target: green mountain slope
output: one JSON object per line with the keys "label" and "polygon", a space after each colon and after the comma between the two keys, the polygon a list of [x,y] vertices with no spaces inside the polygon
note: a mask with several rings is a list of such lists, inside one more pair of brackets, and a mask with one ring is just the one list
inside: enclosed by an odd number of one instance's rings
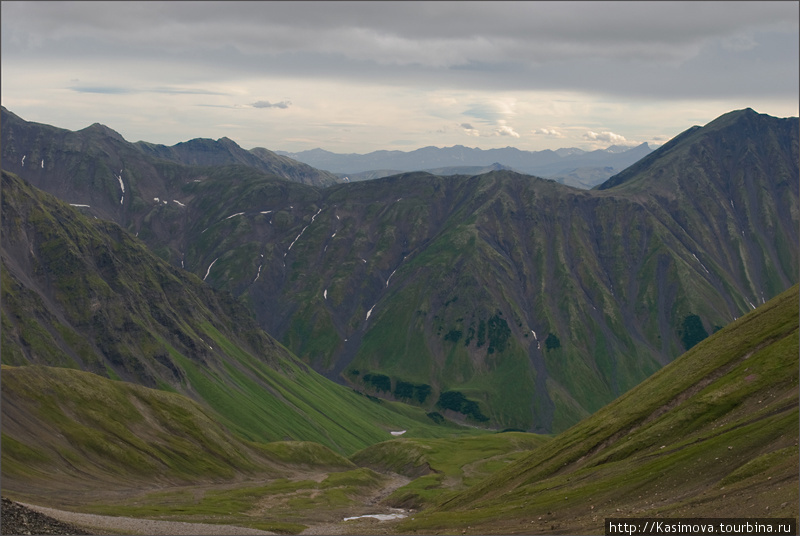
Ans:
{"label": "green mountain slope", "polygon": [[244,475],[286,476],[294,468],[310,464],[322,470],[340,470],[354,468],[353,464],[321,445],[305,442],[253,443],[241,439],[219,424],[214,414],[193,401],[181,395],[147,388],[130,383],[109,380],[87,372],[62,368],[37,366],[11,367],[2,365],[2,472],[4,492],[31,496],[83,489],[174,485],[218,479],[233,480]]}
{"label": "green mountain slope", "polygon": [[620,185],[587,192],[504,170],[471,177],[413,173],[320,189],[280,180],[246,167],[171,167],[168,203],[161,193],[138,213],[126,212],[116,220],[163,258],[239,298],[262,326],[321,374],[371,395],[405,401],[475,425],[560,432],[606,404],[712,333],[797,282],[798,210],[798,148],[797,119],[778,119],[744,110],[691,129],[643,160]]}
{"label": "green mountain slope", "polygon": [[315,441],[342,453],[351,453],[370,444],[390,438],[389,430],[406,429],[410,434],[428,436],[458,432],[451,426],[436,426],[421,409],[371,399],[321,377],[257,327],[247,311],[226,294],[212,290],[199,279],[158,259],[143,244],[112,223],[86,217],[49,195],[36,190],[10,173],[2,172],[2,364],[17,366],[33,364],[80,369],[102,376],[184,394],[211,411],[220,423],[247,440],[270,441],[289,439]]}
{"label": "green mountain slope", "polygon": [[794,287],[710,337],[608,406],[466,491],[442,502],[438,507],[404,522],[399,528],[403,533],[430,532],[443,528],[452,531],[470,525],[472,533],[602,533],[604,517],[796,517],[798,513],[798,350],[798,286]]}

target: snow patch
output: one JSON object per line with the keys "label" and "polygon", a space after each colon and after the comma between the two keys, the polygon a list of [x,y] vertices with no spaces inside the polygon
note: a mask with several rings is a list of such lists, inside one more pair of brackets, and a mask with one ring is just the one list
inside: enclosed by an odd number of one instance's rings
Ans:
{"label": "snow patch", "polygon": [[44,169],[44,159],[42,159],[41,162],[41,168]]}
{"label": "snow patch", "polygon": [[336,236],[336,232],[334,232],[331,236],[331,238],[335,237]]}
{"label": "snow patch", "polygon": [[532,335],[533,333],[534,339],[538,341],[538,339],[535,331],[533,330],[531,330]]}
{"label": "snow patch", "polygon": [[402,430],[400,431],[390,431],[390,434],[393,436],[399,436],[404,434],[405,432],[406,434],[406,430]]}
{"label": "snow patch", "polygon": [[24,164],[26,156],[27,155],[23,155],[21,162],[21,164],[24,168]]}
{"label": "snow patch", "polygon": [[288,249],[289,251],[292,247],[305,231],[314,221],[316,217],[322,210],[320,208],[316,214],[312,216],[311,222],[301,230],[301,231],[290,245]]}
{"label": "snow patch", "polygon": [[182,207],[185,207],[185,204],[181,203],[180,201],[172,199],[174,200],[172,201]]}
{"label": "snow patch", "polygon": [[267,210],[269,211],[262,211],[259,213],[264,214],[268,214],[272,212],[272,210]]}
{"label": "snow patch", "polygon": [[733,200],[730,200],[731,207],[735,209],[734,203]]}
{"label": "snow patch", "polygon": [[90,206],[91,205],[81,204],[70,204],[70,206],[79,207],[84,207],[89,208]]}
{"label": "snow patch", "polygon": [[253,281],[254,284],[258,279],[260,275],[261,270],[263,265],[261,265],[258,267],[258,271],[256,276],[254,280]]}
{"label": "snow patch", "polygon": [[368,320],[375,306],[373,304],[373,307],[366,313],[366,317],[365,320]]}
{"label": "snow patch", "polygon": [[240,212],[240,213],[233,214],[224,219],[230,219],[234,217],[239,216],[240,216],[244,214],[244,212]]}
{"label": "snow patch", "polygon": [[154,197],[153,199],[155,203],[160,203],[160,198],[158,197]]}
{"label": "snow patch", "polygon": [[364,518],[373,518],[382,521],[390,520],[395,519],[399,519],[407,517],[406,514],[369,514],[365,515],[350,517],[345,517],[342,521],[346,521]]}
{"label": "snow patch", "polygon": [[388,288],[391,277],[394,275],[397,270],[396,268],[390,275],[386,282],[386,287]]}
{"label": "snow patch", "polygon": [[120,170],[120,175],[115,175],[116,179],[117,178],[120,185],[121,191],[121,195],[120,204],[123,204],[125,191],[124,183],[122,179],[121,174],[122,170]]}
{"label": "snow patch", "polygon": [[698,258],[695,254],[692,254],[692,255],[698,262],[701,266],[706,272],[707,274],[711,274]]}
{"label": "snow patch", "polygon": [[207,272],[203,279],[205,281],[208,276],[210,273],[210,271],[214,264],[217,262],[218,258],[217,258],[210,264],[207,270]]}
{"label": "snow patch", "polygon": [[327,299],[327,289],[325,289],[323,293],[323,296],[326,301]]}

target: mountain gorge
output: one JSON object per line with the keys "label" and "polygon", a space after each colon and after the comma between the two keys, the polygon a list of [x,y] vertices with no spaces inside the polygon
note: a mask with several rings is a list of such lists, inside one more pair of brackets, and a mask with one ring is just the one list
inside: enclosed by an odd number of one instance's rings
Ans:
{"label": "mountain gorge", "polygon": [[507,170],[444,177],[418,172],[323,188],[288,180],[242,160],[220,167],[199,156],[199,148],[153,148],[148,144],[129,144],[105,127],[95,126],[75,133],[22,121],[3,110],[3,167],[95,216],[116,221],[164,260],[237,297],[265,329],[320,373],[367,394],[408,403],[472,424],[548,432],[563,430],[625,392],[702,339],[795,283],[798,269],[798,119],[777,119],[747,110],[732,112],[703,127],[691,128],[593,191],[584,191]]}

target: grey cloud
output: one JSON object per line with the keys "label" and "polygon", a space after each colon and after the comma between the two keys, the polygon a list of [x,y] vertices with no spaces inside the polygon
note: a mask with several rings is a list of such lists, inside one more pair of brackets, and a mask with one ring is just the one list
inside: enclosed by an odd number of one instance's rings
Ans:
{"label": "grey cloud", "polygon": [[129,88],[115,87],[86,86],[85,86],[83,87],[74,87],[68,88],[73,91],[83,93],[112,94],[125,94],[138,93]]}
{"label": "grey cloud", "polygon": [[252,107],[257,108],[277,108],[286,109],[291,105],[291,101],[283,101],[276,103],[271,103],[267,101],[258,101],[251,104]]}
{"label": "grey cloud", "polygon": [[[610,95],[673,98],[747,96],[768,93],[786,98],[798,93],[798,4],[794,2],[163,2],[2,2],[2,60],[27,61],[108,61],[119,65],[146,66],[149,71],[203,83],[224,76],[285,76],[377,81],[405,85],[429,84],[486,89],[570,90],[600,92]],[[498,118],[476,109],[473,116],[488,121]]]}
{"label": "grey cloud", "polygon": [[472,105],[461,113],[466,116],[473,117],[484,123],[490,124],[494,124],[504,120],[513,113],[508,106],[497,102],[480,102]]}
{"label": "grey cloud", "polygon": [[198,46],[204,49],[226,43],[251,51],[333,51],[352,57],[384,61],[387,56],[402,60],[463,62],[462,55],[472,60],[503,58],[501,54],[512,52],[521,58],[541,51],[545,55],[616,55],[622,46],[635,56],[637,48],[653,55],[661,47],[661,54],[669,54],[712,37],[733,37],[752,27],[793,21],[796,28],[798,9],[796,3],[776,2],[483,2],[458,3],[450,2],[65,2],[11,2],[3,6],[3,14],[24,23],[23,32],[34,42],[86,34],[105,35],[107,39],[160,47],[165,44]]}
{"label": "grey cloud", "polygon": [[73,86],[67,89],[77,92],[82,93],[113,94],[130,94],[149,93],[172,94],[225,95],[226,93],[197,89],[185,89],[164,87],[148,88],[135,88],[112,86]]}

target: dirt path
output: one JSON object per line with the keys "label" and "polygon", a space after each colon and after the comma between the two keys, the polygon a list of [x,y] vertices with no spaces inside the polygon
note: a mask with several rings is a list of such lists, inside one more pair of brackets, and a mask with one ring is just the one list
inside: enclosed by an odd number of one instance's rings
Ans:
{"label": "dirt path", "polygon": [[135,534],[159,536],[174,535],[179,536],[204,535],[269,535],[275,533],[231,525],[223,525],[150,520],[125,517],[106,516],[71,512],[23,503],[19,503],[29,508],[61,521],[82,527],[90,531],[106,534],[110,532],[124,534]]}

